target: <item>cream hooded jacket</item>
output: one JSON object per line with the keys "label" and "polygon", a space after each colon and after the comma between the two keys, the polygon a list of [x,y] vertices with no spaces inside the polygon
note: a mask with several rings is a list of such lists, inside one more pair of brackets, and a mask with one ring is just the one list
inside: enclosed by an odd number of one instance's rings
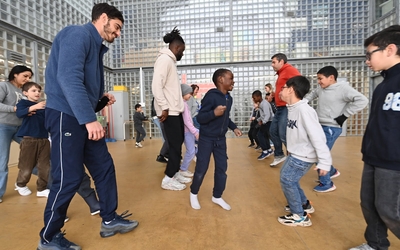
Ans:
{"label": "cream hooded jacket", "polygon": [[169,115],[173,116],[177,116],[184,111],[184,105],[178,73],[177,74],[176,58],[172,51],[167,48],[162,48],[157,57],[154,67],[154,73],[152,83],[152,91],[154,98],[154,107],[158,116],[160,116],[163,110],[169,109]]}

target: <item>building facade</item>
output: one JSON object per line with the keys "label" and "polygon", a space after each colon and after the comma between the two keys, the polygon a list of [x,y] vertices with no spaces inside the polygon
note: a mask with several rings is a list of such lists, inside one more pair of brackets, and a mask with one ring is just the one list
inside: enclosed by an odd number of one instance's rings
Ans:
{"label": "building facade", "polygon": [[[310,78],[313,88],[317,86],[316,73],[322,66],[333,65],[339,70],[339,77],[346,78],[355,89],[368,96],[380,79],[365,66],[363,39],[380,29],[399,22],[399,1],[393,0],[286,0],[279,1],[267,0],[172,0],[166,1],[144,0],[117,0],[108,2],[122,11],[125,19],[121,37],[115,40],[105,58],[106,90],[112,90],[114,85],[122,85],[128,87],[130,118],[134,113],[134,105],[139,102],[144,104],[146,113],[150,114],[152,69],[158,51],[165,46],[162,40],[163,36],[177,26],[187,44],[183,59],[178,65],[182,83],[199,84],[202,95],[213,86],[211,79],[212,73],[219,68],[230,68],[235,76],[235,87],[232,93],[234,100],[231,117],[246,132],[249,125],[248,119],[252,108],[251,93],[257,89],[262,90],[265,83],[274,83],[276,79],[275,73],[270,66],[270,57],[278,52],[287,54],[290,63],[297,67],[302,74]],[[59,30],[70,24],[82,24],[90,21],[90,11],[94,1],[28,0],[0,0],[0,81],[7,78],[9,70],[16,64],[24,64],[34,69],[34,80],[44,84],[44,70],[51,47],[51,42]],[[368,118],[368,107],[347,121],[347,135],[362,135]],[[153,137],[159,136],[158,131],[152,130]]]}

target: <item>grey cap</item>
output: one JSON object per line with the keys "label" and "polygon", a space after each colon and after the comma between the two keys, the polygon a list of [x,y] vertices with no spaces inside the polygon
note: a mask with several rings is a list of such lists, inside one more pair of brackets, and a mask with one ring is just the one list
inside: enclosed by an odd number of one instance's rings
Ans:
{"label": "grey cap", "polygon": [[191,87],[189,85],[185,84],[181,84],[182,96],[186,96],[185,95],[190,93],[190,95],[193,91]]}

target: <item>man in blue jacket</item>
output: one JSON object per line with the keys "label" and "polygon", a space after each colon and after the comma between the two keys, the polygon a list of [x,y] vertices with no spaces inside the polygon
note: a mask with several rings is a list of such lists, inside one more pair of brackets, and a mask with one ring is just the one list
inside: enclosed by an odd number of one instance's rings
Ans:
{"label": "man in blue jacket", "polygon": [[47,97],[45,113],[45,125],[51,136],[52,141],[51,158],[53,181],[44,214],[44,226],[40,233],[39,250],[48,249],[81,249],[79,246],[67,240],[61,231],[69,204],[79,187],[85,172],[83,165],[86,166],[94,180],[100,203],[100,215],[102,219],[100,234],[103,237],[113,236],[117,233],[126,233],[136,228],[139,222],[125,219],[128,215],[116,213],[118,199],[116,183],[115,169],[111,155],[108,151],[104,136],[104,130],[102,126],[97,120],[95,112],[99,100],[105,95],[108,99],[107,106],[112,104],[116,101],[113,95],[104,92],[103,55],[109,50],[102,42],[106,41],[112,43],[115,38],[119,37],[124,20],[121,12],[114,7],[105,3],[95,4],[92,10],[92,22],[81,26],[69,26],[60,31],[55,38],[45,72],[46,82],[45,90]]}

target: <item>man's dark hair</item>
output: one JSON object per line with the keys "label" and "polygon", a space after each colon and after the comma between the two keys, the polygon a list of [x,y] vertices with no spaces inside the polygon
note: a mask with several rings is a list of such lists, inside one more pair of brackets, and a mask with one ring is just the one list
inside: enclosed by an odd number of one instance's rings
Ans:
{"label": "man's dark hair", "polygon": [[136,104],[134,108],[136,109],[134,110],[136,110],[142,106],[140,104]]}
{"label": "man's dark hair", "polygon": [[42,89],[41,85],[35,82],[28,82],[26,83],[21,87],[22,91],[28,91],[32,86],[33,88],[33,86],[38,88],[39,90],[43,90]]}
{"label": "man's dark hair", "polygon": [[328,76],[333,75],[335,80],[337,80],[338,74],[338,72],[335,67],[331,66],[326,66],[322,68],[317,72],[317,74],[321,74],[325,76],[326,77],[330,77]]}
{"label": "man's dark hair", "polygon": [[310,88],[310,83],[308,79],[306,77],[302,76],[296,76],[291,78],[286,82],[286,86],[288,87],[292,87],[294,91],[297,98],[301,99],[309,92]]}
{"label": "man's dark hair", "polygon": [[9,81],[11,81],[15,79],[15,74],[19,74],[26,71],[29,71],[33,77],[33,71],[29,68],[27,66],[21,65],[17,65],[13,67],[10,72],[8,78]]}
{"label": "man's dark hair", "polygon": [[274,55],[270,58],[273,59],[275,58],[279,61],[283,60],[285,65],[287,62],[287,56],[285,54],[281,53],[278,53]]}
{"label": "man's dark hair", "polygon": [[217,69],[214,73],[212,77],[212,79],[215,85],[217,86],[218,77],[225,75],[225,73],[230,72],[231,72],[231,71],[227,69],[221,68],[222,69]]}
{"label": "man's dark hair", "polygon": [[186,44],[185,43],[183,39],[180,34],[180,32],[175,26],[174,29],[169,33],[168,33],[163,37],[163,41],[168,44],[174,43],[177,42],[182,44]]}
{"label": "man's dark hair", "polygon": [[400,55],[400,25],[393,25],[383,30],[379,32],[378,32],[364,40],[364,47],[367,47],[372,44],[382,49],[386,48],[389,44],[393,44],[397,45],[397,55]]}
{"label": "man's dark hair", "polygon": [[97,3],[99,4],[95,4],[92,10],[92,22],[95,21],[104,13],[108,16],[109,19],[118,19],[123,23],[124,23],[124,19],[122,14],[117,8],[106,3]]}
{"label": "man's dark hair", "polygon": [[260,90],[257,90],[253,92],[252,95],[253,96],[258,97],[262,97],[262,94]]}

